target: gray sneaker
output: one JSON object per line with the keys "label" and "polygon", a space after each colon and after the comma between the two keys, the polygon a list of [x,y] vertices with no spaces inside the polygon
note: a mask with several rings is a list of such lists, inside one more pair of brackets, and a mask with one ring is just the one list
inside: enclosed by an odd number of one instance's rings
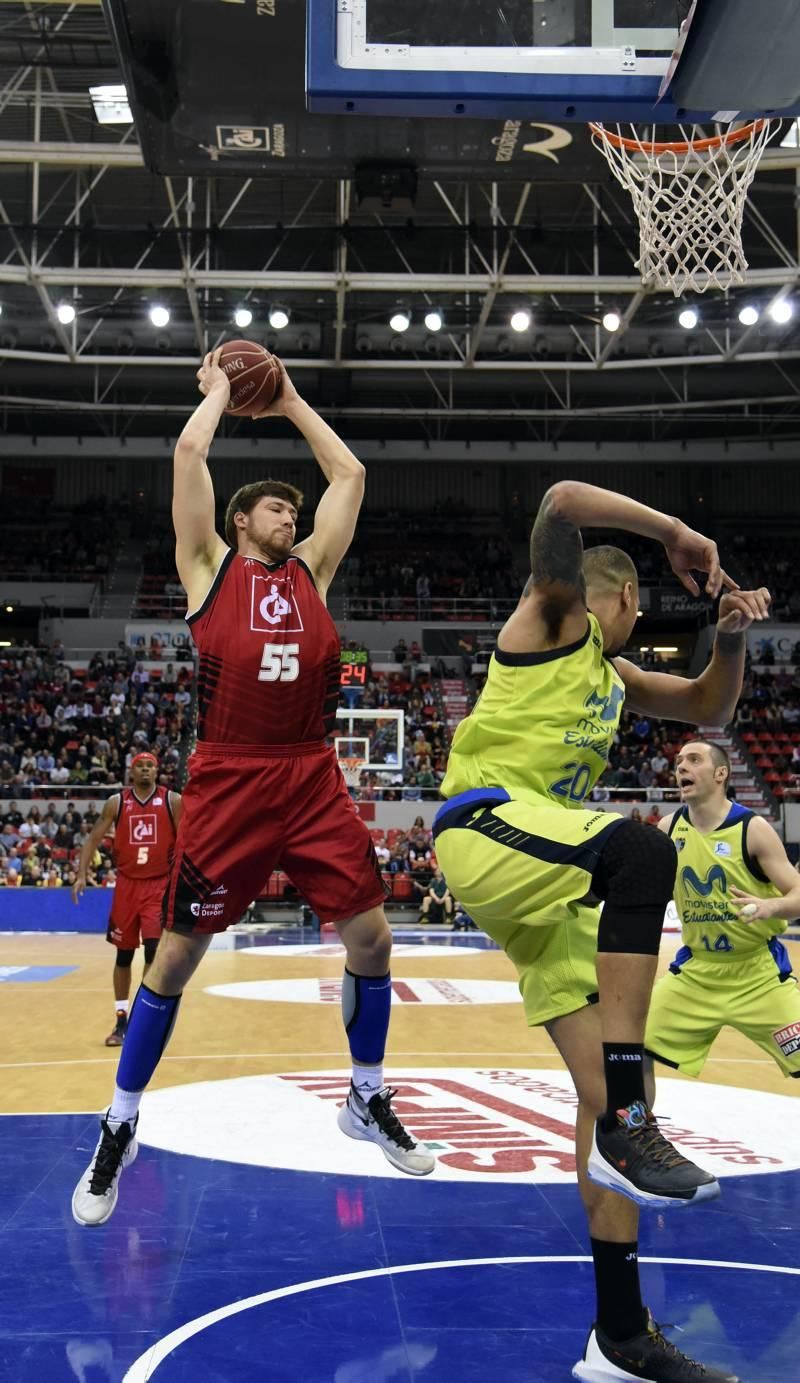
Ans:
{"label": "gray sneaker", "polygon": [[417,1176],[427,1175],[435,1169],[436,1159],[429,1151],[411,1137],[391,1107],[391,1100],[396,1091],[387,1089],[373,1096],[366,1105],[352,1085],[346,1101],[338,1112],[337,1121],[341,1131],[351,1138],[373,1142],[379,1146],[389,1162],[401,1171]]}
{"label": "gray sneaker", "polygon": [[107,1112],[101,1119],[101,1132],[92,1160],[75,1189],[72,1200],[72,1214],[77,1223],[87,1226],[100,1226],[111,1216],[117,1203],[119,1178],[123,1169],[135,1160],[138,1150],[135,1133],[138,1122],[138,1113],[132,1122],[120,1122],[114,1129],[108,1122]]}

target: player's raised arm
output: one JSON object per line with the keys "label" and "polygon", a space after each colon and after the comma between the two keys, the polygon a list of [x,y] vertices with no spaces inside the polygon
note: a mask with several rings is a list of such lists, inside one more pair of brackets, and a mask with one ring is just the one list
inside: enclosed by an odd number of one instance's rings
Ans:
{"label": "player's raised arm", "polygon": [[176,564],[180,578],[187,592],[190,611],[200,603],[226,550],[226,545],[215,529],[215,507],[213,487],[206,460],[215,433],[230,397],[229,381],[219,365],[220,351],[207,355],[197,374],[200,390],[205,396],[184,427],[175,448],[172,515],[176,538]]}
{"label": "player's raised arm", "polygon": [[276,399],[259,417],[284,416],[290,419],[306,439],[328,483],[315,513],[314,528],[311,536],[296,546],[294,552],[303,558],[315,576],[320,593],[323,597],[351,543],[364,494],[365,468],[339,437],[298,394],[285,369],[281,363],[282,380]]}
{"label": "player's raised arm", "polygon": [[[768,919],[790,920],[800,916],[800,878],[789,860],[782,842],[775,831],[764,818],[755,815],[747,824],[747,847],[749,855],[755,860],[765,876],[781,893],[782,897],[764,898],[749,894],[731,885],[733,904],[742,921],[758,921]],[[750,910],[742,915],[745,908]]]}
{"label": "player's raised arm", "polygon": [[524,598],[502,632],[503,647],[507,652],[533,651],[567,645],[581,637],[586,627],[586,601],[582,567],[583,547],[580,532],[581,527],[615,528],[644,536],[663,543],[675,574],[694,595],[699,591],[690,571],[701,571],[707,575],[706,590],[712,596],[718,595],[723,585],[734,585],[720,567],[716,545],[678,520],[622,495],[577,481],[567,480],[555,483],[544,496],[531,536],[531,577],[525,589]]}
{"label": "player's raised arm", "polygon": [[744,673],[746,648],[745,632],[753,622],[767,618],[771,601],[770,593],[763,587],[755,591],[727,591],[720,601],[718,619],[711,660],[701,675],[694,679],[643,670],[622,658],[615,658],[615,665],[626,684],[626,703],[629,709],[661,718],[682,721],[699,725],[725,725],[732,719],[741,691]]}

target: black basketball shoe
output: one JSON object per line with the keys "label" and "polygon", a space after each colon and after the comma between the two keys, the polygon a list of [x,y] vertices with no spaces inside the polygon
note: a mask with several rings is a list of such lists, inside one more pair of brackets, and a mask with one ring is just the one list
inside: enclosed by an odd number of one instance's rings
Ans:
{"label": "black basketball shoe", "polygon": [[622,1380],[635,1380],[639,1383],[742,1383],[737,1376],[729,1372],[700,1364],[682,1353],[674,1344],[666,1339],[648,1311],[648,1324],[642,1332],[622,1342],[611,1341],[596,1324],[588,1336],[583,1358],[573,1368],[573,1378],[584,1383],[618,1383]]}
{"label": "black basketball shoe", "polygon": [[643,1207],[665,1207],[694,1204],[715,1198],[720,1194],[719,1184],[715,1177],[689,1161],[664,1137],[652,1112],[643,1102],[637,1101],[626,1109],[617,1111],[617,1127],[605,1132],[601,1120],[596,1123],[588,1165],[588,1175],[592,1181],[623,1194]]}

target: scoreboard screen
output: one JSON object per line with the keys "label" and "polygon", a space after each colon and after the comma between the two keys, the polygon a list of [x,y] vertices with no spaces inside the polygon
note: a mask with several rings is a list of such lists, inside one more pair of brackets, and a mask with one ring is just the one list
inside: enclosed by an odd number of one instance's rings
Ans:
{"label": "scoreboard screen", "polygon": [[342,649],[340,655],[340,686],[362,688],[366,686],[369,655],[365,650],[350,650]]}

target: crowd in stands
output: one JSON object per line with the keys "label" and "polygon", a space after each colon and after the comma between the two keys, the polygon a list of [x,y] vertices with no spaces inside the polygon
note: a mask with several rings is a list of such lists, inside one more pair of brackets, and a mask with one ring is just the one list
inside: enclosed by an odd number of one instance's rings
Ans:
{"label": "crowd in stands", "polygon": [[109,570],[116,542],[116,523],[113,511],[105,499],[90,499],[67,514],[47,513],[47,502],[42,503],[33,521],[15,521],[12,514],[5,517],[3,531],[3,543],[0,549],[0,577],[35,580],[42,578],[72,581],[103,581]]}
{"label": "crowd in stands", "polygon": [[[380,791],[385,801],[402,795],[406,800],[435,799],[438,795],[438,788],[444,776],[449,738],[446,722],[433,678],[427,673],[405,665],[401,671],[389,673],[372,672],[359,703],[360,708],[379,710],[383,708],[404,711],[405,736],[402,771],[396,775],[406,785],[402,793],[399,785]],[[379,723],[371,736],[370,761],[374,763],[387,762],[381,746],[381,728]],[[381,779],[379,774],[368,774],[359,796],[366,801],[375,796]],[[368,729],[370,723],[364,721],[361,728]]]}
{"label": "crowd in stands", "polygon": [[160,763],[159,783],[175,789],[190,737],[193,669],[168,663],[158,673],[149,671],[123,643],[114,652],[95,654],[87,668],[76,668],[64,661],[61,645],[38,648],[25,644],[5,650],[0,662],[0,816],[4,816],[0,847],[0,882],[43,882],[45,867],[66,882],[76,862],[83,827],[64,817],[75,810],[65,799],[95,787],[97,798],[104,798],[127,779],[131,758],[145,748],[157,753]]}
{"label": "crowd in stands", "polygon": [[788,666],[769,666],[774,660],[774,655],[769,653],[761,671],[747,669],[735,719],[735,728],[768,788],[776,797],[791,801],[800,800],[800,645],[796,645],[793,653],[794,663]]}

